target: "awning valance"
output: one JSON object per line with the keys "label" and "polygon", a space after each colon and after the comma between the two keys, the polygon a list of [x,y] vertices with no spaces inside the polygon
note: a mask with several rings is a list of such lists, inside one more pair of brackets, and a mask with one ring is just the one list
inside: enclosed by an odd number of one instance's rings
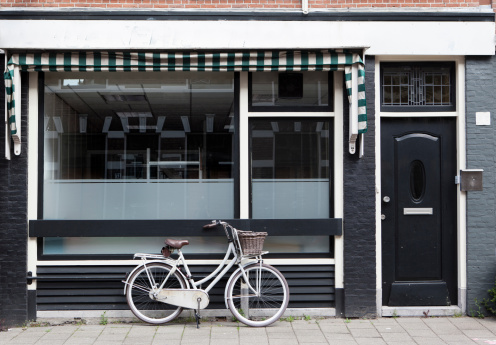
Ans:
{"label": "awning valance", "polygon": [[10,134],[14,142],[14,154],[20,154],[20,145],[21,141],[20,130],[20,72],[131,72],[184,71],[214,71],[222,72],[231,71],[235,72],[248,71],[253,72],[262,71],[345,71],[345,76],[347,93],[350,104],[350,152],[354,153],[354,145],[357,135],[367,132],[367,125],[364,72],[364,66],[359,54],[329,50],[319,51],[254,51],[232,52],[89,52],[13,54],[8,62],[6,71],[4,75],[6,88],[7,108],[6,120],[9,124]]}

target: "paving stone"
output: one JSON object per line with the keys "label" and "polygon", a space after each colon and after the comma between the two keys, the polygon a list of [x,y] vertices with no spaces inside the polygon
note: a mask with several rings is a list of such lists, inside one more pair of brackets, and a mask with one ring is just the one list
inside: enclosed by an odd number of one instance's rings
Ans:
{"label": "paving stone", "polygon": [[385,333],[381,334],[383,339],[387,342],[391,342],[396,341],[400,342],[401,341],[413,341],[412,337],[407,333],[406,332],[404,333]]}
{"label": "paving stone", "polygon": [[318,324],[314,321],[297,320],[291,323],[293,329],[311,329],[318,330],[320,329],[319,324]]}
{"label": "paving stone", "polygon": [[295,334],[291,331],[291,332],[277,332],[268,333],[268,338],[269,340],[274,339],[294,339],[296,338]]}
{"label": "paving stone", "polygon": [[350,329],[373,329],[374,327],[374,326],[370,320],[352,320],[348,323],[346,323],[347,327]]}
{"label": "paving stone", "polygon": [[445,345],[446,343],[442,340],[440,338],[434,337],[413,337],[413,339],[416,343],[424,345]]}
{"label": "paving stone", "polygon": [[333,334],[338,333],[347,334],[351,334],[349,329],[343,324],[341,325],[327,325],[323,326],[321,325],[320,329],[323,333],[327,334],[328,333]]}
{"label": "paving stone", "polygon": [[411,329],[407,328],[407,332],[410,336],[421,337],[436,337],[436,334],[430,329],[429,328],[425,329]]}
{"label": "paving stone", "polygon": [[496,338],[496,335],[490,331],[486,329],[482,329],[480,330],[464,330],[462,331],[467,337],[472,338]]}
{"label": "paving stone", "polygon": [[363,329],[359,328],[361,329],[351,329],[351,333],[354,338],[380,338],[381,336],[378,331],[374,328],[370,329]]}
{"label": "paving stone", "polygon": [[371,339],[363,338],[357,338],[355,339],[357,343],[357,344],[370,345],[387,345],[387,343],[381,338],[369,338]]}
{"label": "paving stone", "polygon": [[269,345],[298,345],[298,343],[296,339],[270,339],[269,337]]}

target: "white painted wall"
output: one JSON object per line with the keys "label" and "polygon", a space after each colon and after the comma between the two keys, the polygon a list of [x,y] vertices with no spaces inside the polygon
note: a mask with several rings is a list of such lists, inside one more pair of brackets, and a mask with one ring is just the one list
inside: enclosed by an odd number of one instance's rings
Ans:
{"label": "white painted wall", "polygon": [[151,21],[115,20],[109,21],[91,20],[0,20],[0,49],[102,49],[107,50],[118,49],[297,49],[344,48],[368,48],[367,55],[494,55],[495,51],[494,35],[495,29],[495,22],[398,22],[310,21]]}

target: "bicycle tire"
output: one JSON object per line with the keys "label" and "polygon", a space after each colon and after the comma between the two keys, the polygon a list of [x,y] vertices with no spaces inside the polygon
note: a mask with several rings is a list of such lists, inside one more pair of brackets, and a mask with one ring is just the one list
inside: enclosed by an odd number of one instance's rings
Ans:
{"label": "bicycle tire", "polygon": [[[183,308],[156,301],[149,295],[153,287],[148,276],[147,271],[153,277],[155,284],[159,286],[172,269],[170,265],[163,263],[155,262],[142,267],[134,272],[130,278],[126,294],[126,300],[131,310],[136,317],[145,322],[153,324],[161,324],[171,321],[181,314]],[[169,278],[164,288],[171,288],[186,289],[187,285],[182,276],[175,271]]]}
{"label": "bicycle tire", "polygon": [[227,294],[228,306],[233,316],[241,322],[249,326],[256,327],[260,327],[267,326],[278,320],[282,316],[286,309],[289,301],[289,288],[286,280],[280,271],[269,265],[255,263],[244,268],[251,286],[257,289],[257,277],[260,272],[260,289],[259,296],[248,290],[241,271],[238,271],[229,284]]}

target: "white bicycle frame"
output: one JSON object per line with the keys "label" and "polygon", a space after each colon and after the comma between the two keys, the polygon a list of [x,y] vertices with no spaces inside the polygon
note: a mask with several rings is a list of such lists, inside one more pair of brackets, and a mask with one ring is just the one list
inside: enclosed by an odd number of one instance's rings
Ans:
{"label": "white bicycle frame", "polygon": [[[261,274],[258,275],[257,284],[256,288],[252,287],[245,272],[244,268],[258,261],[261,267],[262,261],[261,255],[249,257],[257,261],[251,261],[244,264],[241,263],[242,258],[237,252],[232,240],[229,244],[226,254],[222,261],[216,269],[206,277],[198,281],[194,281],[186,261],[180,249],[177,250],[179,256],[177,260],[165,258],[161,255],[138,253],[133,256],[142,258],[142,264],[138,265],[128,276],[125,282],[124,294],[126,294],[129,283],[129,279],[136,270],[145,267],[151,286],[156,286],[156,282],[153,281],[153,277],[148,273],[147,265],[157,262],[165,263],[173,267],[168,275],[161,283],[155,292],[158,293],[162,290],[170,275],[177,271],[185,280],[188,285],[187,289],[202,290],[200,286],[209,281],[216,275],[215,279],[208,285],[206,289],[203,289],[207,294],[226,273],[237,263],[239,268],[232,274],[227,283],[224,296],[225,300],[226,308],[228,308],[227,302],[228,298],[227,294],[228,287],[231,281],[238,271],[241,271],[244,281],[249,289],[258,297],[260,289],[260,280]],[[186,275],[178,268],[181,264],[184,268]],[[229,261],[228,261],[231,254],[235,256]],[[234,241],[238,240],[236,235]]]}

